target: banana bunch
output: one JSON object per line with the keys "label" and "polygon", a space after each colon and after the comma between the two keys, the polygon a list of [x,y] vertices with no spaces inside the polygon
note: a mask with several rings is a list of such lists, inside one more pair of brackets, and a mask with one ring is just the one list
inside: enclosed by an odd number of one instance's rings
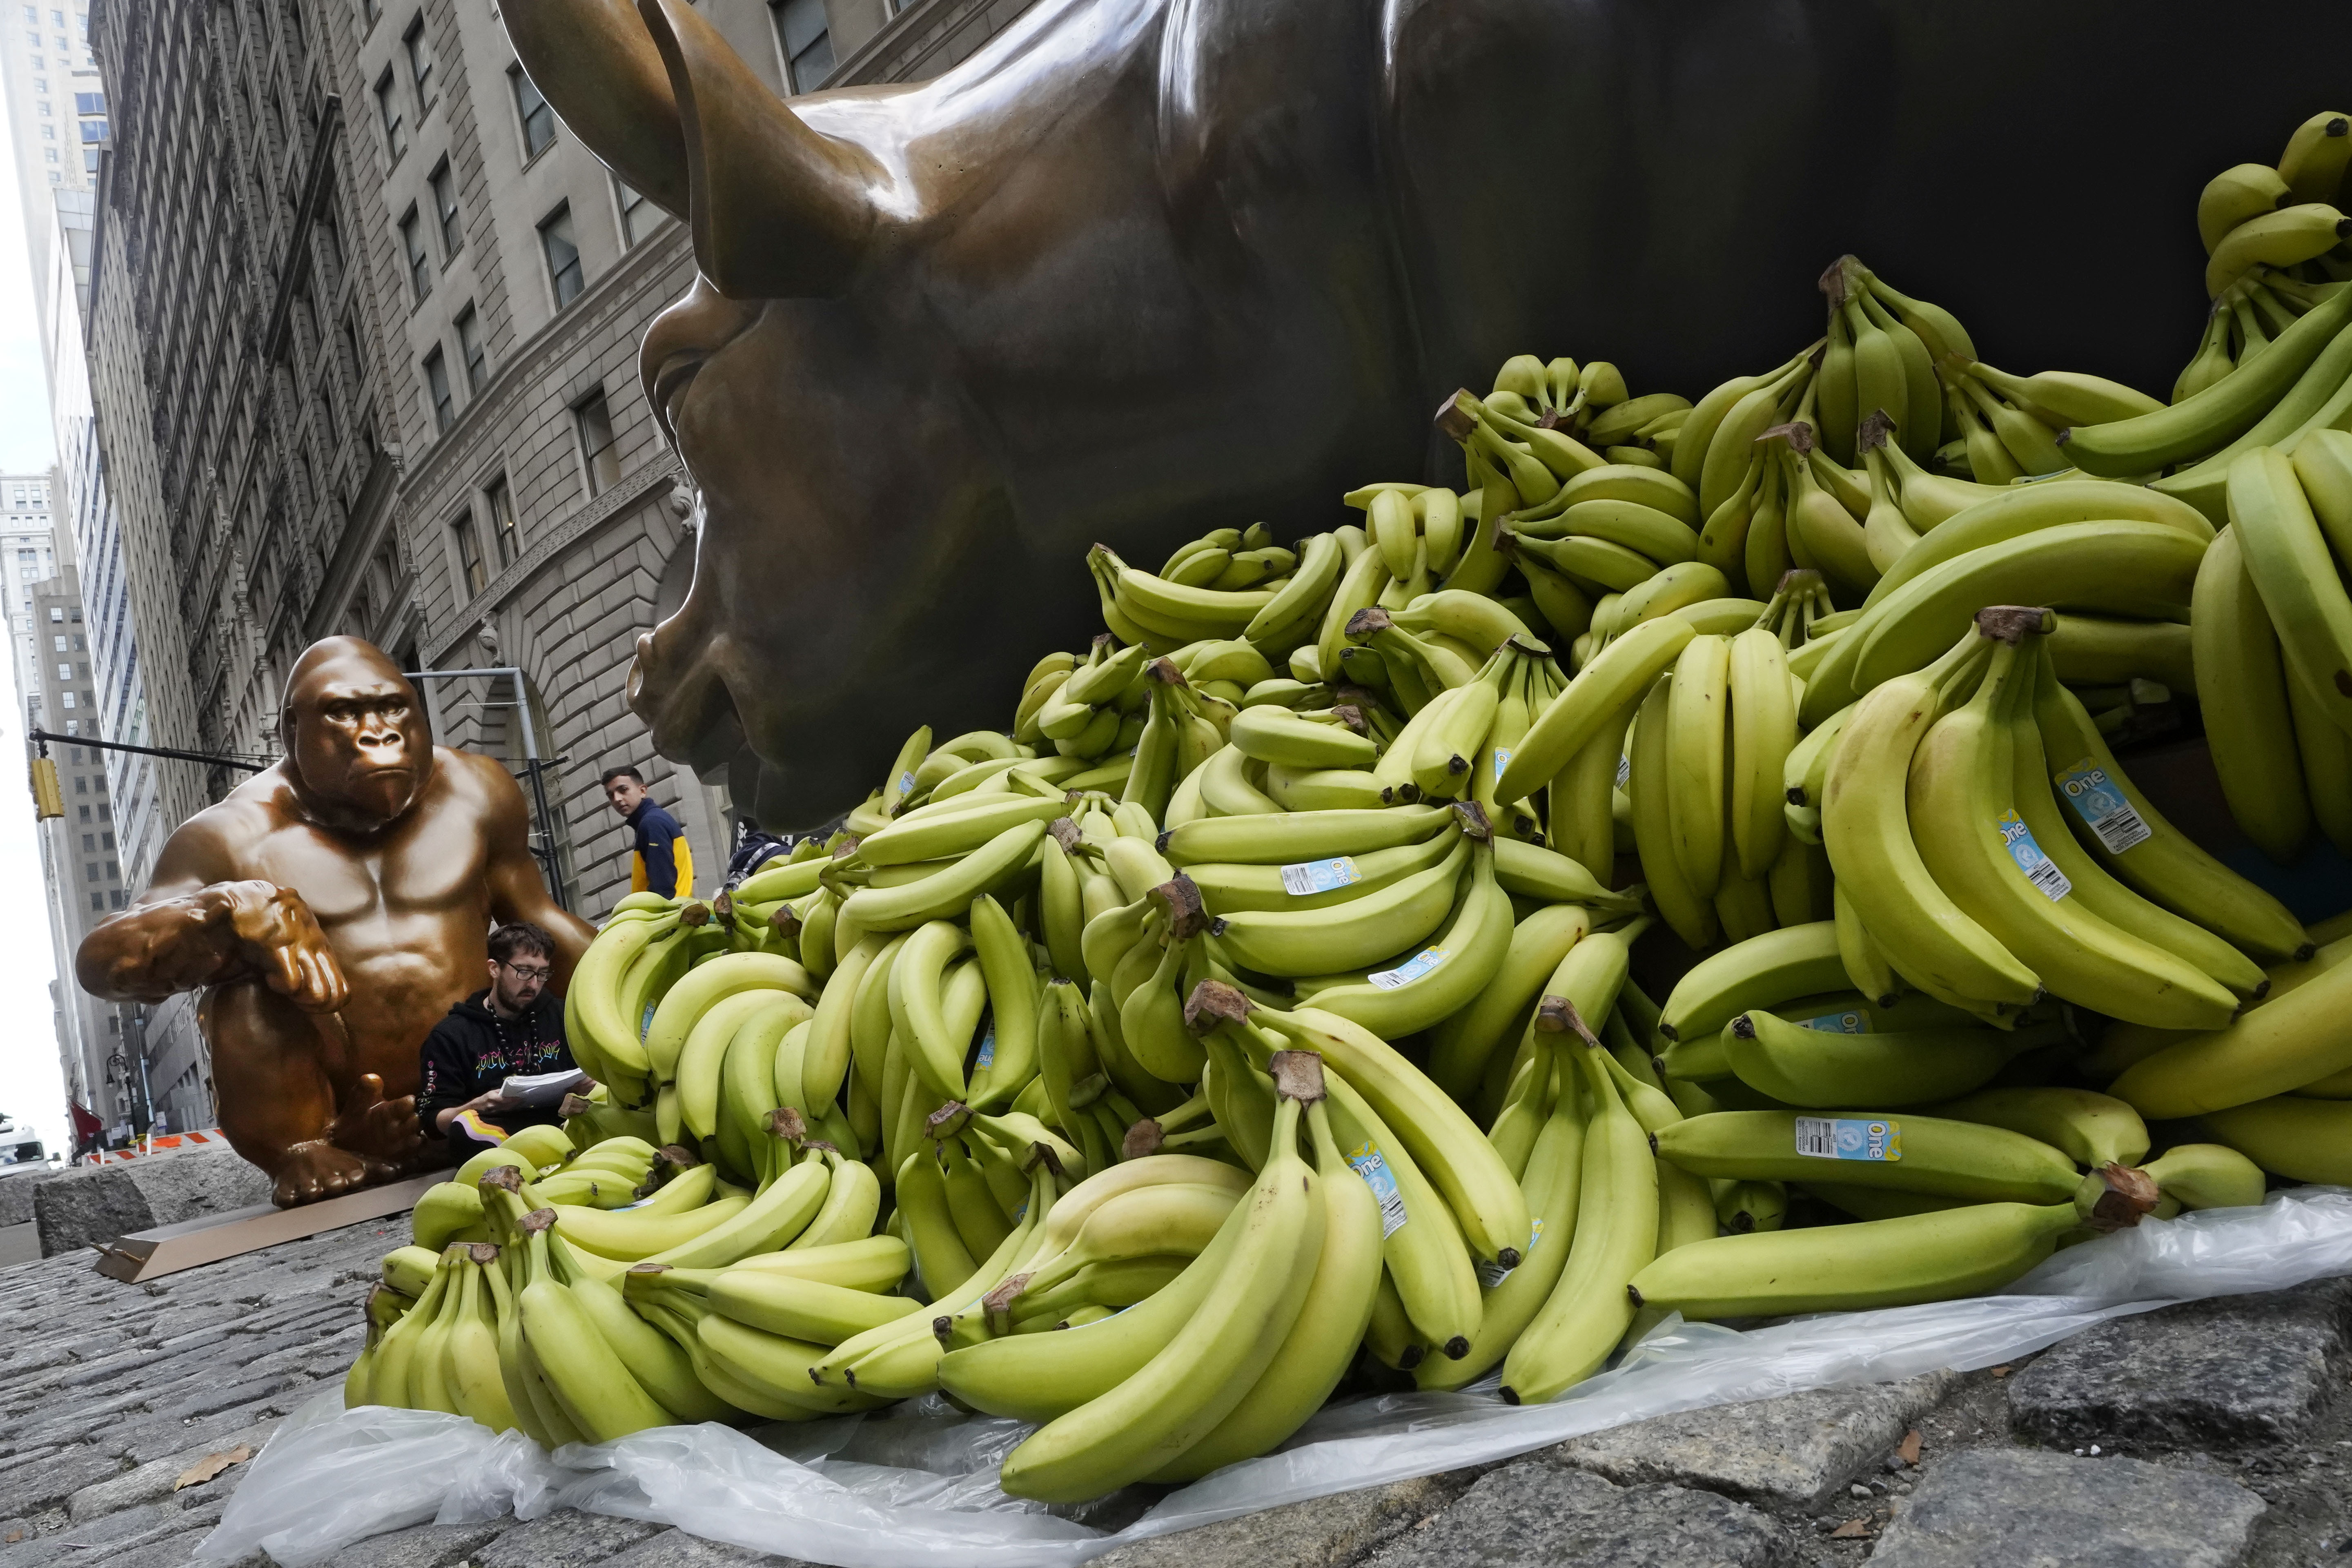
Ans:
{"label": "banana bunch", "polygon": [[621,1279],[621,1296],[627,1307],[667,1340],[673,1353],[712,1398],[751,1417],[801,1421],[876,1406],[880,1399],[819,1386],[808,1379],[806,1368],[817,1356],[856,1335],[910,1318],[921,1310],[916,1299],[892,1292],[908,1272],[909,1247],[895,1237],[885,1235],[753,1256],[730,1266],[699,1268],[646,1262],[632,1267]]}
{"label": "banana bunch", "polygon": [[2276,166],[2245,163],[2223,171],[2205,186],[2197,204],[2197,226],[2209,258],[2205,279],[2209,295],[2218,300],[2237,281],[2259,267],[2304,270],[2315,281],[2352,274],[2352,258],[2341,244],[2352,226],[2337,208],[2344,199],[2344,174],[2352,158],[2352,119],[2337,111],[2321,111],[2296,128]]}
{"label": "banana bunch", "polygon": [[1205,1088],[1244,1156],[1269,1147],[1276,1108],[1276,1074],[1282,1052],[1310,1053],[1321,1058],[1333,1131],[1351,1172],[1375,1201],[1382,1225],[1370,1349],[1383,1364],[1408,1371],[1433,1353],[1450,1363],[1465,1357],[1481,1328],[1479,1271],[1515,1267],[1533,1234],[1525,1202],[1500,1154],[1478,1134],[1477,1125],[1376,1036],[1318,1010],[1256,1010],[1238,993],[1213,986],[1197,992],[1188,1010],[1213,1064]]}
{"label": "banana bunch", "polygon": [[1888,681],[1864,699],[1840,733],[1827,774],[1821,821],[1836,882],[1849,978],[1868,995],[1894,980],[2006,1026],[2045,993],[2125,1021],[2166,1028],[2218,1028],[2267,983],[2248,951],[2293,951],[2302,941],[2291,917],[2207,859],[2168,847],[2134,867],[2158,893],[2152,899],[2109,868],[2158,835],[2098,760],[2095,727],[2056,679],[2042,644],[2048,611],[1992,608],[1979,613],[1976,630],[1925,670]]}
{"label": "banana bunch", "polygon": [[[1263,1152],[1244,1194],[1227,1185],[1127,1192],[1100,1202],[1078,1226],[1055,1221],[1003,1286],[936,1323],[940,1342],[960,1342],[968,1332],[957,1320],[1002,1318],[1010,1331],[991,1335],[982,1327],[934,1363],[938,1382],[971,1406],[1045,1422],[1004,1458],[1000,1483],[1008,1493],[1051,1502],[1079,1502],[1139,1479],[1185,1480],[1277,1445],[1319,1406],[1346,1371],[1373,1310],[1381,1255],[1381,1208],[1344,1160],[1324,1101],[1321,1064],[1307,1051],[1276,1054],[1274,1101]],[[1069,1329],[1066,1342],[1013,1327],[1024,1298],[1103,1268],[1110,1255],[1085,1241],[1119,1201],[1149,1197],[1148,1224],[1166,1237],[1216,1222],[1172,1277],[1128,1312]],[[1299,1152],[1303,1120],[1315,1153],[1312,1164]],[[1084,1183],[1054,1213],[1079,1198]]]}
{"label": "banana bunch", "polygon": [[2304,314],[2334,287],[2305,283],[2289,274],[2257,265],[2230,283],[2213,300],[2198,349],[2175,383],[2168,401],[2176,405],[2204,390],[2259,357]]}
{"label": "banana bunch", "polygon": [[402,1259],[408,1294],[389,1284],[373,1287],[367,1300],[368,1342],[346,1375],[343,1391],[347,1408],[375,1405],[461,1414],[498,1432],[517,1426],[505,1381],[499,1344],[499,1314],[509,1310],[498,1247],[478,1243],[452,1243],[439,1253],[424,1252],[421,1279],[414,1263]]}
{"label": "banana bunch", "polygon": [[[1136,774],[1132,760],[1149,729],[1154,738],[1137,791],[1172,787],[1171,742],[1197,741],[1201,719],[1223,732],[1244,700],[1280,701],[1297,697],[1299,681],[1277,681],[1265,655],[1244,638],[1213,639],[1184,645],[1159,661],[1142,643],[1121,647],[1107,634],[1098,637],[1085,660],[1042,662],[1014,720],[1015,752],[1032,752],[1050,745],[1053,756],[1015,755],[969,789],[1049,794],[1097,790],[1126,792]],[[1155,692],[1154,679],[1183,693]],[[911,798],[900,809],[919,808],[928,802]]]}
{"label": "banana bunch", "polygon": [[1214,564],[1215,548],[1196,555],[1179,552],[1177,579],[1130,567],[1107,545],[1094,545],[1087,557],[1106,625],[1121,642],[1145,645],[1156,656],[1198,641],[1248,637],[1272,654],[1286,654],[1311,634],[1320,603],[1339,582],[1341,562],[1337,539],[1318,535],[1294,552],[1267,546],[1251,552],[1238,573],[1231,557],[1217,576],[1244,576],[1261,567],[1268,568],[1243,588],[1193,584],[1186,569],[1196,560]]}
{"label": "banana bunch", "polygon": [[1752,625],[1733,634],[1696,632],[1681,643],[1671,668],[1654,677],[1642,696],[1626,746],[1627,779],[1636,847],[1658,914],[1688,946],[1703,951],[1721,935],[1737,943],[1779,927],[1813,922],[1829,914],[1829,864],[1817,845],[1787,832],[1783,777],[1798,736],[1799,683],[1790,671],[1788,654],[1827,603],[1819,574],[1798,568],[1784,574],[1776,594]]}
{"label": "banana bunch", "polygon": [[[1792,568],[1812,571],[1823,578],[1835,599],[1857,605],[1879,579],[1866,535],[1872,493],[1862,479],[1828,461],[1821,453],[1808,410],[1801,409],[1799,418],[1767,430],[1756,439],[1754,459],[1740,486],[1709,514],[1700,539],[1699,562],[1759,596],[1769,596],[1783,575]],[[1883,441],[1886,422],[1873,414],[1864,429]]]}
{"label": "banana bunch", "polygon": [[1696,570],[1702,563],[1696,500],[1686,487],[1663,468],[1613,464],[1586,470],[1563,485],[1549,501],[1504,517],[1496,533],[1496,547],[1526,577],[1537,604],[1556,635],[1569,640],[1602,628],[1603,601],[1614,595],[1632,595],[1662,574],[1673,573],[1673,586],[1663,591],[1669,599],[1655,613],[1724,595],[1729,591],[1724,575]]}
{"label": "banana bunch", "polygon": [[2111,1029],[2094,1065],[2120,1069],[2107,1090],[2154,1118],[2205,1115],[2218,1132],[2223,1124],[2210,1119],[2244,1106],[2292,1096],[2331,1102],[2345,1091],[2341,1078],[2352,1064],[2330,1023],[2352,976],[2342,961],[2352,954],[2352,943],[2340,939],[2315,949],[2309,957],[2273,969],[2270,992],[2219,1030],[2198,1032]]}
{"label": "banana bunch", "polygon": [[2060,436],[2075,428],[2109,424],[2159,411],[2167,405],[2127,385],[2084,373],[2048,371],[2021,377],[1955,354],[1941,365],[1953,419],[1961,428],[1969,470],[1976,483],[1998,486],[2072,469],[2075,465],[2060,444]]}
{"label": "banana bunch", "polygon": [[[1013,1359],[1060,1356],[1072,1342],[1039,1340],[1044,1331],[1096,1324],[1118,1305],[1150,1308],[1212,1242],[1247,1182],[1233,1164],[1191,1154],[1141,1154],[1087,1175],[1075,1163],[1075,1152],[1030,1118],[982,1119],[958,1108],[940,1124],[946,1136],[980,1125],[1014,1154],[1029,1192],[1002,1239],[955,1285],[929,1295],[929,1310],[899,1317],[843,1339],[825,1354],[804,1358],[793,1372],[825,1389],[853,1391],[861,1398],[906,1398],[940,1387],[948,1352],[1003,1342]],[[923,1240],[913,1243],[918,1270],[927,1267]]]}
{"label": "banana bunch", "polygon": [[2352,854],[2352,597],[2347,597],[2346,571],[2352,559],[2352,433],[2324,428],[2292,449],[2256,447],[2231,464],[2227,497],[2231,525],[2210,547],[2195,578],[2190,625],[2194,683],[2225,799],[2239,826],[2272,858],[2284,864],[2300,855],[2316,830],[2342,853]]}
{"label": "banana bunch", "polygon": [[2338,282],[2305,285],[2277,268],[2250,274],[2231,286],[2233,300],[2275,298],[2286,321],[2267,337],[2248,341],[2244,329],[2255,319],[2254,306],[2242,322],[2231,309],[2237,337],[2253,346],[2226,356],[2220,343],[2219,306],[2208,327],[2206,344],[2183,377],[2176,401],[2162,408],[2065,432],[2060,445],[2066,460],[2088,475],[2147,479],[2151,489],[2184,500],[2219,527],[2228,521],[2227,484],[2230,468],[2244,454],[2268,446],[2293,454],[2311,433],[2344,426],[2352,408],[2352,294]]}
{"label": "banana bunch", "polygon": [[1580,367],[1572,358],[1558,358],[1547,363],[1526,353],[1509,358],[1498,371],[1486,402],[1497,419],[1515,425],[1559,431],[1598,455],[1597,463],[1662,468],[1671,464],[1675,438],[1691,405],[1689,400],[1670,393],[1630,396],[1621,370],[1608,362],[1590,362]]}
{"label": "banana bunch", "polygon": [[[658,1150],[631,1134],[576,1149],[572,1129],[536,1124],[520,1129],[497,1146],[473,1154],[449,1179],[428,1187],[412,1212],[413,1245],[436,1254],[452,1243],[489,1241],[489,1227],[476,1184],[481,1174],[497,1166],[515,1166],[532,1180],[559,1179],[558,1187],[592,1202],[600,1194],[618,1207],[652,1192],[681,1165],[698,1163],[683,1150]],[[581,1162],[578,1171],[569,1169],[575,1159]]]}
{"label": "banana bunch", "polygon": [[1920,670],[1967,632],[1975,613],[1987,605],[2015,601],[2063,605],[2065,622],[2084,621],[2061,637],[2064,668],[2079,685],[2119,684],[2116,677],[2177,678],[2187,672],[2179,630],[2212,527],[2197,510],[2149,488],[2101,479],[2070,479],[1985,492],[1984,498],[1942,519],[1893,560],[1850,618],[1843,613],[1814,626],[1807,647],[1792,656],[1792,668],[1806,683],[1801,720],[1810,730],[1894,677]]}
{"label": "banana bunch", "polygon": [[1670,1087],[1689,1085],[1702,1092],[1682,1098],[1703,1109],[1788,1106],[1816,1110],[1919,1106],[1950,1099],[1982,1087],[2026,1052],[2071,1044],[2074,1037],[2055,1006],[2033,1008],[2011,1028],[1996,1028],[1968,1011],[1921,994],[1857,988],[1847,960],[1848,936],[1832,919],[1782,929],[1722,948],[1705,958],[1678,983],[1661,1013],[1659,1068]]}
{"label": "banana bunch", "polygon": [[[1847,1109],[1842,1104],[1698,1111],[1654,1134],[1660,1161],[1690,1174],[1737,1185],[1777,1181],[1858,1221],[1768,1235],[1759,1226],[1663,1254],[1632,1278],[1631,1299],[1646,1310],[1702,1318],[1856,1310],[1916,1303],[1997,1289],[2071,1240],[2192,1209],[2260,1203],[2263,1173],[2241,1152],[2218,1144],[2180,1144],[2148,1161],[2149,1133],[2129,1103],[2093,1091],[2049,1085],[1986,1089],[1913,1112],[1808,1117],[1807,1109]],[[1911,1095],[1950,1068],[1922,1049],[1900,1070],[1891,1049],[1876,1071]],[[1752,1013],[1753,1041],[1819,1032],[1824,1023],[1791,1026]],[[1713,985],[1695,1003],[1701,1013],[1717,1003]],[[1866,1086],[1871,1074],[1838,1081]]]}
{"label": "banana bunch", "polygon": [[1886,417],[1903,451],[1917,462],[1927,463],[1946,438],[1947,420],[1959,426],[1959,407],[1946,397],[1937,369],[1956,354],[1965,363],[1976,359],[1969,335],[1948,310],[1899,295],[1850,254],[1835,259],[1817,280],[1829,306],[1816,382],[1809,390],[1822,445],[1830,461],[1850,470],[1858,462],[1860,425],[1875,412]]}
{"label": "banana bunch", "polygon": [[1221,528],[1177,548],[1157,575],[1176,585],[1231,592],[1255,588],[1266,582],[1286,580],[1297,566],[1298,552],[1275,545],[1268,525],[1258,521],[1243,530]]}

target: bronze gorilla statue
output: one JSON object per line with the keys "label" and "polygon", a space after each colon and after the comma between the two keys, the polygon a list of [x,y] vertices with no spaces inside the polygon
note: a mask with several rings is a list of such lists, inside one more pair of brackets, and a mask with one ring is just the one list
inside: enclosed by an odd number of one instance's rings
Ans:
{"label": "bronze gorilla statue", "polygon": [[2272,159],[2305,116],[2352,98],[2352,6],[2286,0],[2236,38],[2208,6],[2097,0],[1044,0],[970,60],[930,82],[774,99],[686,0],[505,0],[504,23],[534,79],[582,139],[633,185],[690,223],[700,279],[646,335],[641,372],[708,507],[692,588],[680,611],[640,641],[632,698],[666,754],[728,774],[738,802],[766,823],[810,824],[861,797],[914,725],[1003,726],[1033,658],[1098,629],[1082,554],[1098,538],[1145,564],[1205,528],[1266,519],[1283,538],[1332,526],[1349,486],[1459,467],[1425,424],[1438,398],[1520,351],[1617,360],[1640,387],[1688,394],[1779,362],[1821,330],[1813,277],[1850,249],[1903,289],[1952,307],[1995,364],[2100,371],[2161,392],[2194,350],[2204,304],[2193,205],[2204,180],[2233,162]]}

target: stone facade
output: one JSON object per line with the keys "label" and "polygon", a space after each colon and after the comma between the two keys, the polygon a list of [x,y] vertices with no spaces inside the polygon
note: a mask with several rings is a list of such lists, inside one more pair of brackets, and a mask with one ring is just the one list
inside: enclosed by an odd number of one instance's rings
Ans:
{"label": "stone facade", "polygon": [[[341,13],[352,39],[341,94],[354,105],[352,166],[373,166],[381,196],[365,220],[390,341],[405,351],[390,374],[403,460],[395,508],[415,587],[419,655],[426,670],[520,668],[532,715],[554,826],[551,852],[574,908],[596,918],[629,886],[628,837],[604,803],[598,778],[608,765],[636,765],[688,830],[701,891],[714,888],[730,835],[727,795],[656,754],[625,698],[635,639],[682,600],[692,572],[691,499],[638,383],[636,348],[646,324],[691,284],[695,268],[684,227],[634,198],[557,122],[543,143],[530,116],[532,98],[494,16],[446,0]],[[929,76],[965,57],[1028,1],[927,0],[886,19],[865,0],[836,0],[826,6],[835,86]],[[433,681],[429,699],[443,739],[525,765],[511,677]],[[708,0],[702,10],[772,89],[785,90],[788,9],[753,0]],[[551,229],[577,255],[578,289],[558,275]]]}
{"label": "stone facade", "polygon": [[[690,569],[676,470],[636,380],[635,346],[646,322],[692,282],[693,266],[683,228],[627,192],[536,100],[494,16],[448,0],[351,12],[346,98],[371,105],[365,123],[355,121],[352,159],[378,185],[362,227],[393,354],[391,415],[404,455],[395,503],[403,554],[413,565],[418,669],[520,668],[553,825],[551,857],[567,902],[594,918],[628,888],[627,833],[604,805],[598,778],[605,766],[635,765],[688,828],[702,891],[726,859],[724,800],[654,753],[625,698],[635,638],[657,619],[663,577]],[[526,766],[512,677],[428,681],[427,700],[443,741]],[[762,6],[709,7],[749,60],[780,66]]]}

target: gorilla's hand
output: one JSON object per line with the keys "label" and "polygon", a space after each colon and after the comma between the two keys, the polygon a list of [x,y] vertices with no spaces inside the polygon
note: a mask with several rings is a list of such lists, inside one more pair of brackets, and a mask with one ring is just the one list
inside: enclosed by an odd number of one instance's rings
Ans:
{"label": "gorilla's hand", "polygon": [[221,882],[205,890],[224,913],[247,959],[256,965],[267,984],[309,1012],[333,1012],[344,1006],[351,991],[338,960],[315,917],[298,891],[258,880]]}
{"label": "gorilla's hand", "polygon": [[378,1074],[362,1074],[350,1091],[326,1137],[334,1145],[395,1166],[407,1165],[426,1151],[426,1143],[412,1095],[388,1099],[383,1095],[383,1081]]}

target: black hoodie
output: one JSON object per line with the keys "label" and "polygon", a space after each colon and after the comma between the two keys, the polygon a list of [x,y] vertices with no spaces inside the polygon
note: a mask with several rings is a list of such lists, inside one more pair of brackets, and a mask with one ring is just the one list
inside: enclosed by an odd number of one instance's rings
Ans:
{"label": "black hoodie", "polygon": [[[462,1105],[499,1086],[509,1076],[529,1076],[575,1068],[575,1063],[563,1037],[563,1005],[562,1000],[544,991],[528,1012],[512,1020],[499,1018],[487,1005],[487,987],[456,1005],[430,1033],[422,1046],[417,1113],[430,1137],[438,1111]],[[519,1109],[491,1119],[509,1132],[524,1125],[557,1123],[557,1107]]]}

